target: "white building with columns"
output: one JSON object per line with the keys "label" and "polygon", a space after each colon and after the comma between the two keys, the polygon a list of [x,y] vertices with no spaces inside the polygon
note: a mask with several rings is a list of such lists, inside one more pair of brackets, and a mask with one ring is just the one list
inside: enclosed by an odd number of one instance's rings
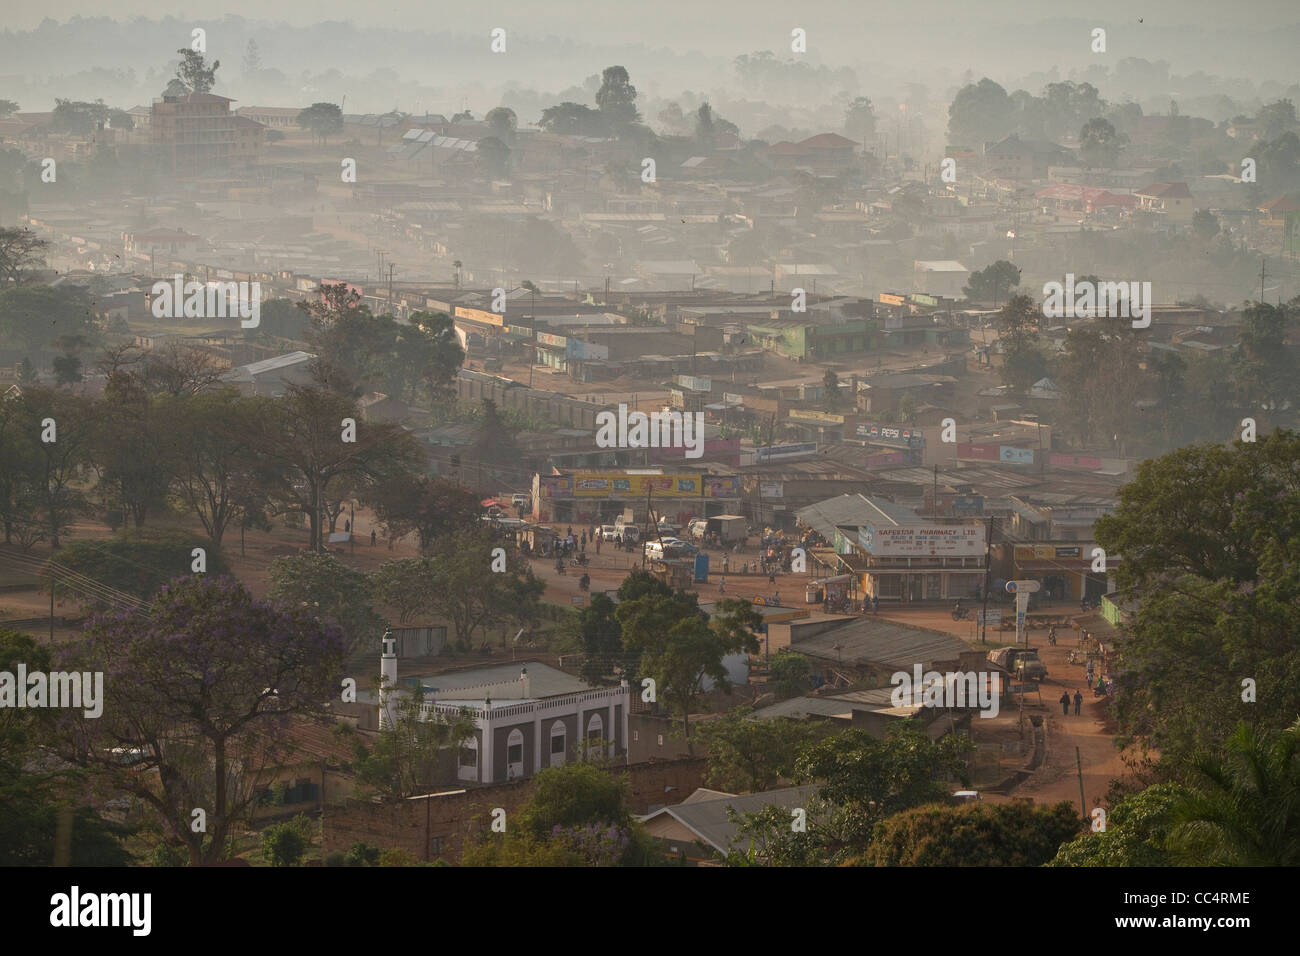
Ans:
{"label": "white building with columns", "polygon": [[[387,644],[382,662],[385,686],[394,688],[397,694],[406,693],[402,685],[420,684],[424,711],[452,714],[467,710],[477,726],[474,736],[463,742],[456,761],[457,779],[466,783],[491,784],[531,776],[545,768],[600,755],[613,759],[627,756],[630,690],[626,682],[614,687],[596,687],[562,671],[536,661],[501,663],[398,682],[395,657]],[[381,694],[380,721],[387,726],[394,691]]]}

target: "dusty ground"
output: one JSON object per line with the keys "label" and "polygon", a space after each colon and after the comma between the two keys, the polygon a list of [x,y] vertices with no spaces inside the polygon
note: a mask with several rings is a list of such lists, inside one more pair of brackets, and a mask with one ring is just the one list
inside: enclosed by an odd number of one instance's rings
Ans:
{"label": "dusty ground", "polygon": [[[1037,803],[1080,800],[1075,748],[1081,757],[1085,804],[1090,809],[1103,798],[1112,779],[1124,776],[1126,769],[1112,742],[1113,730],[1107,723],[1107,699],[1094,697],[1084,685],[1083,665],[1067,663],[1067,653],[1077,645],[1074,632],[1061,627],[1058,646],[1048,646],[1045,630],[1030,631],[1030,639],[1049,668],[1049,678],[1040,684],[1040,698],[1027,697],[1024,715],[1043,714],[1046,728],[1046,757],[1041,767],[1009,796],[987,795],[994,802],[1027,796]],[[545,601],[572,606],[586,604],[592,591],[616,590],[632,567],[639,566],[639,552],[629,554],[603,544],[600,555],[588,547],[590,590],[584,594],[578,583],[584,569],[568,567],[562,576],[555,571],[553,559],[532,559],[533,572],[546,584]],[[1026,764],[1030,745],[1013,698],[1006,697],[999,718],[973,720],[974,739],[980,745],[982,760],[978,786],[984,786]],[[269,566],[276,556],[291,554],[307,545],[307,532],[276,527],[272,533],[247,533],[242,556],[238,531],[228,534],[223,545],[233,570],[256,596],[265,596]],[[391,551],[381,536],[373,548],[368,542],[373,519],[366,511],[356,513],[357,546],[343,548],[338,556],[351,566],[370,571],[388,560],[415,556],[418,552],[411,541],[396,541]],[[727,596],[750,597],[779,591],[786,606],[802,607],[807,575],[779,575],[774,586],[762,574],[740,575],[733,570],[727,574]],[[949,606],[881,611],[878,617],[944,631],[973,644],[978,636],[974,621],[953,622]],[[0,592],[0,620],[48,615],[48,596],[34,590]],[[710,550],[711,580],[696,587],[703,601],[721,597],[718,587],[721,552]],[[1063,690],[1083,689],[1082,715],[1062,716],[1058,700]],[[73,539],[107,537],[108,530],[98,525],[75,526]],[[731,557],[732,566],[757,559],[757,549],[752,546]],[[1014,642],[1014,632],[989,632],[990,643],[1004,644]],[[56,616],[78,614],[77,605],[70,601],[56,603]],[[42,560],[50,555],[47,547],[39,544],[31,556]],[[1061,606],[1044,611],[1077,614],[1077,607]],[[56,643],[73,633],[56,627]]]}

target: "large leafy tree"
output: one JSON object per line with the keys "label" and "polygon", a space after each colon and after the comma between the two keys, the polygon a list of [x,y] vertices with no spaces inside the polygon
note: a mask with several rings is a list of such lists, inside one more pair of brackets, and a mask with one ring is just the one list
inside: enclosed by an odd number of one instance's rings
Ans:
{"label": "large leafy tree", "polygon": [[299,112],[296,122],[298,126],[311,130],[313,137],[318,139],[325,144],[329,137],[342,132],[344,127],[343,115],[339,105],[325,102],[317,102]]}
{"label": "large leafy tree", "polygon": [[[12,284],[22,284],[28,277],[28,273],[44,266],[44,250],[49,244],[48,240],[42,239],[29,229],[10,229],[0,228],[0,291]],[[11,321],[4,318],[10,309],[5,300],[0,300],[0,322]]]}
{"label": "large leafy tree", "polygon": [[604,593],[592,594],[590,603],[579,612],[576,628],[579,645],[584,656],[580,672],[584,680],[594,683],[620,673],[630,678],[639,656],[629,652],[623,646],[621,626],[616,616],[616,604]]}
{"label": "large leafy tree", "polygon": [[975,84],[970,84],[960,89],[949,108],[949,142],[977,149],[986,141],[996,141],[1010,133],[1014,125],[1014,107],[1005,89],[987,77]]}
{"label": "large leafy tree", "polygon": [[[341,490],[357,490],[364,498],[366,489],[411,471],[420,465],[423,455],[413,439],[395,424],[361,422],[353,400],[322,387],[290,387],[286,395],[269,407],[269,413],[254,422],[255,431],[249,435],[250,443],[275,479],[267,490],[282,511],[305,514],[310,530],[309,547],[319,550],[323,545],[322,520],[327,503],[339,500]],[[344,441],[344,419],[356,421],[355,441]]]}
{"label": "large leafy tree", "polygon": [[949,779],[967,780],[965,759],[973,747],[968,739],[949,734],[933,742],[921,727],[907,725],[894,729],[884,741],[876,738],[865,731],[853,729],[818,742],[801,753],[794,766],[797,779],[819,782],[819,796],[850,811],[854,844],[864,846],[870,841],[874,825],[892,814],[908,808],[946,799],[950,790]]}
{"label": "large leafy tree", "polygon": [[1125,626],[1116,707],[1121,737],[1158,750],[1169,774],[1183,773],[1199,752],[1221,746],[1240,720],[1249,720],[1256,729],[1281,731],[1300,713],[1300,651],[1294,640],[1294,620],[1300,609],[1300,473],[1300,437],[1281,431],[1227,447],[1212,445],[1186,447],[1141,465],[1134,480],[1122,488],[1117,511],[1095,522],[1096,538],[1109,555],[1123,556],[1113,573],[1124,595],[1140,605]]}
{"label": "large leafy tree", "polygon": [[12,257],[7,264],[5,248],[0,244],[0,268],[8,272],[9,276],[0,276],[0,339],[26,350],[52,349],[64,344],[76,344],[79,337],[82,344],[95,345],[102,337],[94,315],[94,301],[86,287],[67,285],[55,287],[30,284],[4,287],[3,279],[10,279],[21,284],[24,272],[33,267],[34,259],[23,253],[20,244],[15,242],[10,253]]}
{"label": "large leafy tree", "polygon": [[489,835],[481,844],[467,848],[461,863],[468,866],[586,866],[645,865],[653,861],[654,851],[640,826],[634,820],[630,809],[626,780],[591,764],[573,763],[557,768],[546,768],[534,778],[532,798],[519,814],[519,823],[509,825],[504,835]]}
{"label": "large leafy tree", "polygon": [[857,97],[849,103],[845,114],[844,131],[847,136],[859,143],[868,144],[872,143],[876,134],[876,118],[872,104],[868,97]]}
{"label": "large leafy tree", "polygon": [[580,136],[606,136],[609,132],[608,117],[599,110],[577,103],[567,101],[555,106],[548,107],[542,111],[538,124],[542,129],[552,133]]}
{"label": "large leafy tree", "polygon": [[955,806],[932,804],[901,811],[877,825],[872,843],[860,860],[863,865],[956,867],[963,866],[1040,866],[1053,859],[1062,843],[1077,834],[1082,827],[1075,808],[1064,802],[1048,807],[1034,807],[1022,803]]}
{"label": "large leafy tree", "polygon": [[1017,394],[1026,394],[1034,382],[1045,374],[1047,366],[1046,360],[1038,345],[1038,332],[1041,325],[1041,313],[1031,297],[1027,295],[1016,295],[1009,300],[996,315],[994,320],[999,328],[999,342],[1002,347],[1003,364],[1001,370],[1003,382],[1013,388]]}
{"label": "large leafy tree", "polygon": [[246,440],[259,418],[268,414],[266,398],[245,398],[233,389],[220,389],[201,393],[184,400],[174,400],[168,405],[174,443],[175,461],[174,490],[196,516],[211,539],[220,545],[229,524],[246,518],[250,503],[261,493],[264,482],[269,480],[260,457]]}
{"label": "large leafy tree", "polygon": [[460,527],[438,537],[428,557],[390,562],[370,575],[369,584],[376,602],[395,611],[403,623],[423,614],[438,614],[451,623],[455,639],[460,648],[467,650],[477,631],[488,626],[509,621],[524,623],[534,615],[543,586],[531,573],[531,569],[519,553],[507,548],[506,570],[493,572],[493,550],[501,544],[488,530],[480,527]]}
{"label": "large leafy tree", "polygon": [[789,810],[774,805],[756,813],[729,814],[738,827],[736,846],[726,859],[729,865],[809,866],[842,864],[855,858],[871,844],[876,825],[896,813],[945,799],[949,789],[948,778],[966,779],[965,756],[974,748],[967,739],[948,735],[934,743],[922,728],[909,723],[896,728],[882,741],[859,729],[831,735],[803,749],[794,762],[795,779],[819,784],[816,792],[806,802],[807,831],[793,832]]}
{"label": "large leafy tree", "polygon": [[1170,845],[1185,859],[1213,865],[1294,867],[1300,863],[1300,719],[1282,731],[1269,732],[1243,721],[1236,728],[1222,753],[1202,754],[1195,762],[1195,787],[1182,798],[1175,810],[1176,825],[1170,836]]}
{"label": "large leafy tree", "polygon": [[1118,161],[1123,138],[1109,121],[1099,116],[1088,120],[1081,129],[1079,135],[1080,151],[1086,165],[1090,167],[1114,167]]}
{"label": "large leafy tree", "polygon": [[79,642],[69,647],[65,663],[79,670],[104,673],[103,715],[92,720],[73,710],[64,714],[60,748],[67,759],[100,775],[115,789],[135,797],[156,814],[172,841],[184,846],[193,865],[225,858],[232,829],[246,818],[259,774],[275,761],[288,720],[320,715],[338,691],[345,645],[342,634],[302,608],[285,608],[257,601],[234,579],[201,577],[179,580],[160,591],[146,617],[123,613],[95,618]]}
{"label": "large leafy tree", "polygon": [[[77,515],[84,513],[88,505],[80,484],[81,470],[90,463],[90,455],[99,424],[90,400],[78,396],[46,389],[31,389],[18,400],[17,415],[27,440],[33,450],[29,487],[40,520],[53,548],[57,549],[68,526]],[[52,441],[43,441],[49,421],[54,429]]]}
{"label": "large leafy tree", "polygon": [[967,284],[962,290],[967,299],[974,302],[989,303],[1001,303],[1008,299],[1011,289],[1019,285],[1021,270],[1009,261],[1001,260],[971,274]]}
{"label": "large leafy tree", "polygon": [[[76,807],[73,801],[83,783],[65,769],[50,769],[50,762],[42,751],[52,731],[56,713],[53,709],[0,707],[0,866],[48,866],[55,862],[57,833],[61,808],[71,819],[73,838],[70,842],[68,864],[76,866],[129,866],[131,858],[118,841],[118,828],[107,826],[92,807]],[[30,673],[51,671],[51,651],[29,636],[0,627],[0,672],[14,673],[21,662]]]}
{"label": "large leafy tree", "polygon": [[42,493],[40,488],[41,456],[37,448],[40,441],[39,431],[33,431],[33,423],[24,402],[0,398],[0,520],[3,524],[6,545],[13,545],[15,534],[25,550],[44,536],[39,510]]}
{"label": "large leafy tree", "polygon": [[1288,328],[1292,320],[1291,310],[1284,306],[1271,306],[1266,303],[1255,303],[1244,311],[1236,349],[1233,354],[1233,373],[1237,388],[1239,406],[1244,409],[1277,411],[1286,407],[1300,397],[1300,388],[1296,384],[1296,371],[1293,354],[1287,344]]}
{"label": "large leafy tree", "polygon": [[424,792],[449,782],[441,777],[444,757],[449,749],[457,747],[475,732],[476,720],[465,711],[452,715],[424,711],[424,703],[420,693],[409,693],[400,697],[394,708],[395,721],[380,730],[378,739],[369,747],[360,739],[354,739],[357,780],[388,799],[401,799]]}
{"label": "large leafy tree", "polygon": [[611,125],[617,129],[625,128],[636,122],[640,118],[635,106],[637,94],[636,88],[631,84],[628,71],[622,66],[606,67],[602,74],[602,83],[595,97],[597,105],[602,114],[609,118]]}
{"label": "large leafy tree", "polygon": [[413,473],[397,476],[374,486],[369,497],[386,535],[396,539],[415,532],[422,554],[428,555],[437,539],[455,531],[473,526],[482,510],[478,498],[472,490],[454,481]]}
{"label": "large leafy tree", "polygon": [[1088,832],[1060,846],[1056,856],[1045,865],[1051,866],[1143,867],[1176,865],[1177,860],[1167,845],[1169,834],[1177,824],[1176,811],[1186,792],[1182,786],[1172,783],[1157,783],[1128,795],[1112,807],[1107,816],[1105,829],[1098,832]]}
{"label": "large leafy tree", "polygon": [[268,596],[289,606],[303,607],[313,614],[321,615],[341,630],[351,652],[372,644],[383,623],[370,605],[370,587],[365,573],[347,566],[332,554],[319,552],[303,552],[291,556],[277,557],[270,565]]}
{"label": "large leafy tree", "polygon": [[192,49],[181,48],[176,51],[182,55],[175,76],[184,86],[187,92],[201,94],[210,92],[215,82],[215,73],[221,63],[215,59],[209,67],[202,54]]}
{"label": "large leafy tree", "polygon": [[1142,383],[1140,338],[1128,319],[1104,317],[1089,325],[1072,329],[1065,335],[1065,351],[1061,359],[1056,379],[1064,394],[1064,425],[1087,448],[1097,436],[1107,442],[1133,435],[1139,426],[1134,407]]}
{"label": "large leafy tree", "polygon": [[757,653],[759,648],[755,632],[761,625],[761,619],[747,602],[727,599],[717,602],[711,619],[700,609],[696,594],[678,590],[670,595],[650,593],[619,605],[616,615],[622,627],[624,645],[630,651],[640,654],[639,673],[655,680],[657,696],[681,718],[688,749],[693,748],[690,731],[689,715],[707,702],[705,685],[707,680],[716,689],[729,693],[731,686],[723,661],[726,656],[742,652]]}
{"label": "large leafy tree", "polygon": [[764,791],[793,776],[794,763],[800,752],[820,735],[814,727],[805,722],[781,718],[769,719],[754,718],[752,708],[742,706],[721,717],[702,722],[697,729],[697,739],[709,755],[709,784],[726,791],[740,793]]}
{"label": "large leafy tree", "polygon": [[144,525],[148,516],[165,508],[167,495],[178,469],[175,439],[175,421],[166,405],[149,394],[140,376],[121,373],[110,376],[106,384],[103,399],[94,410],[99,423],[90,454],[100,476],[100,488],[105,500],[119,503],[138,529]]}

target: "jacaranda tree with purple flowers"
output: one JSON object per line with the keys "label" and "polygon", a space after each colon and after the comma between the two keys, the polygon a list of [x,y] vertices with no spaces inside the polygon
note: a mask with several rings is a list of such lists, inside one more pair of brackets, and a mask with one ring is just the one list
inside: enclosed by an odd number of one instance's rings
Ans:
{"label": "jacaranda tree with purple flowers", "polygon": [[[161,588],[147,614],[109,614],[92,619],[79,642],[69,648],[65,665],[104,673],[103,716],[89,720],[79,711],[69,712],[62,729],[67,758],[92,770],[116,792],[130,794],[155,812],[169,840],[186,846],[192,865],[223,859],[233,827],[247,816],[256,789],[268,785],[259,775],[282,755],[283,730],[288,722],[322,716],[339,693],[346,642],[338,628],[305,609],[260,602],[232,577],[185,577]],[[203,810],[204,829],[198,831],[196,810]]]}

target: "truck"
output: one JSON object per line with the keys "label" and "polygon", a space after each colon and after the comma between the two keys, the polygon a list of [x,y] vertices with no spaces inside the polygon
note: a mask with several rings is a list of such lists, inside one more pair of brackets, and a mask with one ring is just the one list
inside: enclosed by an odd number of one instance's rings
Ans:
{"label": "truck", "polygon": [[723,545],[745,540],[748,535],[748,522],[743,516],[721,515],[702,519],[693,519],[689,525],[689,533],[693,536],[700,538],[716,534]]}
{"label": "truck", "polygon": [[1015,675],[1020,682],[1044,680],[1048,674],[1046,665],[1040,660],[1037,648],[1010,646],[989,651],[988,658],[992,663]]}

